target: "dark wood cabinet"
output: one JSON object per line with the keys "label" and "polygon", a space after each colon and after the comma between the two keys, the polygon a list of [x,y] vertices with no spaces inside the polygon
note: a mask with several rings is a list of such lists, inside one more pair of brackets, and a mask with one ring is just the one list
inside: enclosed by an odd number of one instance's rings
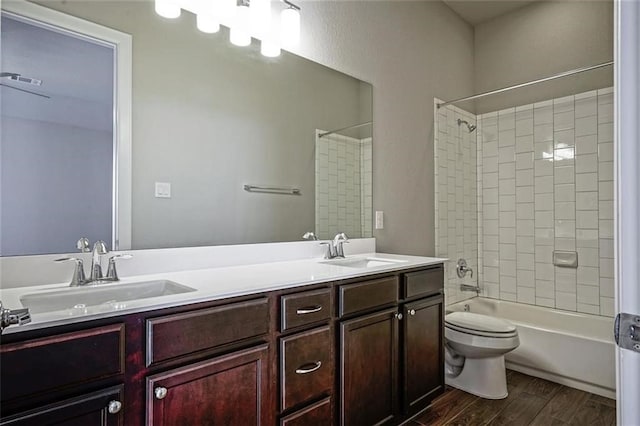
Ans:
{"label": "dark wood cabinet", "polygon": [[274,421],[272,408],[269,404],[269,388],[268,345],[261,345],[257,347],[178,368],[148,377],[147,382],[147,424],[161,426],[179,425],[183,426],[218,425],[271,425]]}
{"label": "dark wood cabinet", "polygon": [[403,334],[404,352],[403,373],[405,412],[411,414],[416,413],[426,407],[433,398],[443,390],[444,379],[443,312],[443,296],[435,296],[404,305]]}
{"label": "dark wood cabinet", "polygon": [[333,411],[330,397],[328,397],[294,413],[282,418],[280,422],[280,426],[329,426],[333,424]]}
{"label": "dark wood cabinet", "polygon": [[333,335],[329,326],[325,326],[280,339],[280,386],[281,390],[280,407],[283,412],[297,405],[308,401],[320,396],[332,394],[335,370],[333,361],[334,357]]}
{"label": "dark wood cabinet", "polygon": [[124,425],[124,411],[122,405],[122,387],[118,386],[78,397],[62,401],[2,419],[0,425],[5,426],[46,426],[50,425],[63,426],[117,426]]}
{"label": "dark wood cabinet", "polygon": [[398,413],[398,381],[399,317],[396,307],[354,319],[342,322],[340,328],[340,425],[372,425],[392,422]]}
{"label": "dark wood cabinet", "polygon": [[443,313],[443,267],[438,265],[315,284],[299,289],[285,289],[136,313],[4,335],[0,344],[0,367],[2,390],[0,397],[0,425],[143,426],[150,425],[267,425],[308,426],[401,424],[425,407],[444,390]]}
{"label": "dark wood cabinet", "polygon": [[[381,303],[388,303],[393,292],[389,289],[391,281],[383,279],[354,284],[349,287],[360,289],[372,283],[382,284],[383,290],[386,286],[388,297],[372,297],[377,300],[378,312],[342,321],[340,325],[340,385],[339,420],[342,426],[359,425],[398,424],[427,407],[432,400],[444,391],[444,362],[442,274],[442,266],[403,274],[402,298],[398,300],[398,304],[390,308],[381,307]],[[365,303],[369,306],[374,306],[371,298]],[[374,295],[385,294],[379,289]],[[339,290],[340,297],[346,292]]]}

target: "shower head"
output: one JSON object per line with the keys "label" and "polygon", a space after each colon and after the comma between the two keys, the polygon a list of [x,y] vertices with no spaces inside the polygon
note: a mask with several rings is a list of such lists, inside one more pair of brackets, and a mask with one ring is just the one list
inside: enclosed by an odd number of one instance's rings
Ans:
{"label": "shower head", "polygon": [[469,133],[473,132],[475,130],[477,126],[466,121],[467,120],[458,119],[457,122],[458,126],[464,124],[467,126]]}

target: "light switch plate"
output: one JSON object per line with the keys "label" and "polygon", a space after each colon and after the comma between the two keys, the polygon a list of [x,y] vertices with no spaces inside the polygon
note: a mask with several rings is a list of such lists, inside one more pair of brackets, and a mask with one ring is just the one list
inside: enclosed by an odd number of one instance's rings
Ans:
{"label": "light switch plate", "polygon": [[383,229],[384,227],[384,215],[383,211],[376,211],[375,214],[375,229]]}
{"label": "light switch plate", "polygon": [[155,197],[158,198],[171,198],[171,184],[166,182],[156,182],[155,185]]}

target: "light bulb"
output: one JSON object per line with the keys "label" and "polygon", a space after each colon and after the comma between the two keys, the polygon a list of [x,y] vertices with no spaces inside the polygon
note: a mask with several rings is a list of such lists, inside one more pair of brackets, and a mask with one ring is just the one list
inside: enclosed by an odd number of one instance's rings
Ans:
{"label": "light bulb", "polygon": [[274,42],[272,38],[266,38],[261,41],[261,54],[266,57],[278,57],[281,53],[281,49],[279,43]]}
{"label": "light bulb", "polygon": [[217,11],[223,23],[227,22],[232,20],[235,15],[236,11],[237,1],[235,0],[216,0],[217,6]]}
{"label": "light bulb", "polygon": [[157,14],[165,18],[174,19],[179,17],[181,13],[181,9],[179,5],[169,0],[155,0],[155,10]]}
{"label": "light bulb", "polygon": [[271,5],[270,0],[250,0],[251,20],[251,30],[256,37],[262,39],[267,36],[270,28],[271,14]]}
{"label": "light bulb", "polygon": [[290,7],[281,11],[281,36],[282,44],[287,47],[294,47],[298,45],[300,40],[300,14],[297,9]]}
{"label": "light bulb", "polygon": [[251,16],[249,8],[247,5],[242,4],[237,6],[233,24],[230,31],[230,42],[235,45],[240,46],[247,46],[251,43],[250,24]]}
{"label": "light bulb", "polygon": [[220,29],[220,25],[218,21],[212,17],[204,14],[197,14],[196,21],[197,28],[201,31],[205,33],[217,33]]}

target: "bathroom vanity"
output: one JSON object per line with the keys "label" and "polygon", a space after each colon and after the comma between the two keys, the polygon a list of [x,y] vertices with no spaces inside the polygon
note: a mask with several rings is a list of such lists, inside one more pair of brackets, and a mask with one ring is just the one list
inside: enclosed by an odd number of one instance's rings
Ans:
{"label": "bathroom vanity", "polygon": [[55,321],[50,326],[16,329],[2,336],[1,353],[2,401],[2,425],[70,424],[95,425],[194,425],[217,424],[242,425],[344,425],[399,424],[424,408],[444,390],[443,351],[443,259],[413,258],[423,260],[389,268],[371,268],[359,274],[334,275],[335,279],[236,295],[123,313]]}

